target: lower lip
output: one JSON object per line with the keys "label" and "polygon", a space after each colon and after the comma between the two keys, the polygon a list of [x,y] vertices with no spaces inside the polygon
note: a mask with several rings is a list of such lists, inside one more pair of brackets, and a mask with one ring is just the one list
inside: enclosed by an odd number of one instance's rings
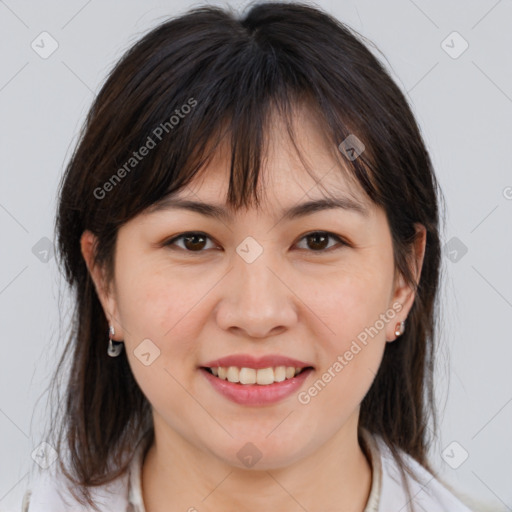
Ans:
{"label": "lower lip", "polygon": [[314,369],[308,368],[293,378],[267,385],[260,385],[256,384],[246,385],[237,383],[233,383],[219,378],[202,368],[199,369],[205,376],[214,388],[214,389],[227,398],[236,403],[243,405],[266,405],[275,403],[285,398],[298,391],[303,384],[305,380]]}

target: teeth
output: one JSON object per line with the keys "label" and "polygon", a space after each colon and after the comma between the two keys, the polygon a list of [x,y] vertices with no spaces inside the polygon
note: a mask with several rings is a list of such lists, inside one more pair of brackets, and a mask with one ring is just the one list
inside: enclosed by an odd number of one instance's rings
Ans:
{"label": "teeth", "polygon": [[240,368],[233,366],[228,367],[218,367],[210,368],[213,374],[221,379],[226,380],[230,382],[244,384],[250,384],[267,385],[286,380],[292,378],[301,372],[303,368],[297,367],[290,367],[280,366],[273,368],[256,369],[244,367]]}
{"label": "teeth", "polygon": [[261,385],[265,385],[272,384],[274,381],[274,372],[273,368],[267,368],[263,369],[259,369],[256,373],[256,383]]}
{"label": "teeth", "polygon": [[[257,374],[259,371],[251,368],[241,368],[239,371],[239,382],[242,384],[256,384]],[[238,370],[237,367],[236,370]]]}
{"label": "teeth", "polygon": [[227,368],[227,380],[231,382],[239,382],[239,372],[238,368],[232,366]]}
{"label": "teeth", "polygon": [[274,381],[276,382],[280,382],[285,380],[286,378],[286,367],[284,366],[279,366],[274,369]]}

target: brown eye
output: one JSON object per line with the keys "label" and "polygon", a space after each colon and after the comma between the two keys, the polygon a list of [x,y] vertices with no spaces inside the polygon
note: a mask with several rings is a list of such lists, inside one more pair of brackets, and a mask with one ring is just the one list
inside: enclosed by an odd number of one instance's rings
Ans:
{"label": "brown eye", "polygon": [[[206,247],[211,238],[203,232],[187,232],[179,235],[168,241],[163,245],[172,247],[175,246],[186,252],[193,253],[198,253],[205,252],[205,249],[213,247]],[[344,246],[348,245],[345,241],[335,234],[323,231],[316,231],[304,235],[301,240],[306,240],[306,246],[305,250],[309,252],[324,253],[337,245],[335,244],[329,246],[329,240],[335,240],[339,245]],[[182,245],[177,243],[182,241]]]}
{"label": "brown eye", "polygon": [[324,252],[328,249],[332,248],[333,246],[328,247],[329,239],[336,240],[339,244],[344,245],[348,245],[339,237],[331,233],[322,231],[317,231],[304,235],[301,240],[306,240],[307,248],[312,250],[309,252]]}
{"label": "brown eye", "polygon": [[204,248],[205,242],[206,237],[201,234],[191,234],[183,237],[185,247],[193,251],[200,250]]}
{"label": "brown eye", "polygon": [[188,233],[184,233],[172,239],[165,243],[166,246],[178,245],[175,242],[183,240],[183,246],[177,246],[180,248],[188,252],[204,252],[203,249],[205,248],[206,242],[211,239],[205,234],[200,232],[190,232]]}

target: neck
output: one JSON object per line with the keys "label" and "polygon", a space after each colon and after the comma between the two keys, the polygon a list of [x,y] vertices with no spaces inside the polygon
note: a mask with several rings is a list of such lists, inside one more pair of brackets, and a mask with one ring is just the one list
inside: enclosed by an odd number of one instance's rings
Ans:
{"label": "neck", "polygon": [[191,445],[175,432],[159,422],[155,421],[155,440],[146,455],[142,469],[142,493],[146,512],[160,512],[172,510],[211,512],[240,509],[250,512],[286,510],[292,512],[318,512],[328,510],[341,510],[349,512],[363,512],[369,496],[372,478],[371,467],[357,440],[357,416],[346,424],[315,452],[285,467],[264,470],[242,469],[228,464],[214,456]]}

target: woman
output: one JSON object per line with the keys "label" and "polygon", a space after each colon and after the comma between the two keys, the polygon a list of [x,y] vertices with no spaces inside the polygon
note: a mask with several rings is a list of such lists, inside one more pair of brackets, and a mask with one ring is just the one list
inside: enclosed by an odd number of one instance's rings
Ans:
{"label": "woman", "polygon": [[62,179],[56,227],[60,260],[76,298],[76,319],[58,371],[71,358],[66,394],[48,442],[60,455],[26,494],[23,510],[209,511],[232,510],[469,511],[434,475],[427,459],[428,443],[436,431],[432,376],[440,260],[438,185],[419,128],[402,93],[356,33],[316,8],[294,3],[257,3],[242,17],[215,7],[198,8],[158,26],[133,46],[116,65],[91,108],[80,141]]}

